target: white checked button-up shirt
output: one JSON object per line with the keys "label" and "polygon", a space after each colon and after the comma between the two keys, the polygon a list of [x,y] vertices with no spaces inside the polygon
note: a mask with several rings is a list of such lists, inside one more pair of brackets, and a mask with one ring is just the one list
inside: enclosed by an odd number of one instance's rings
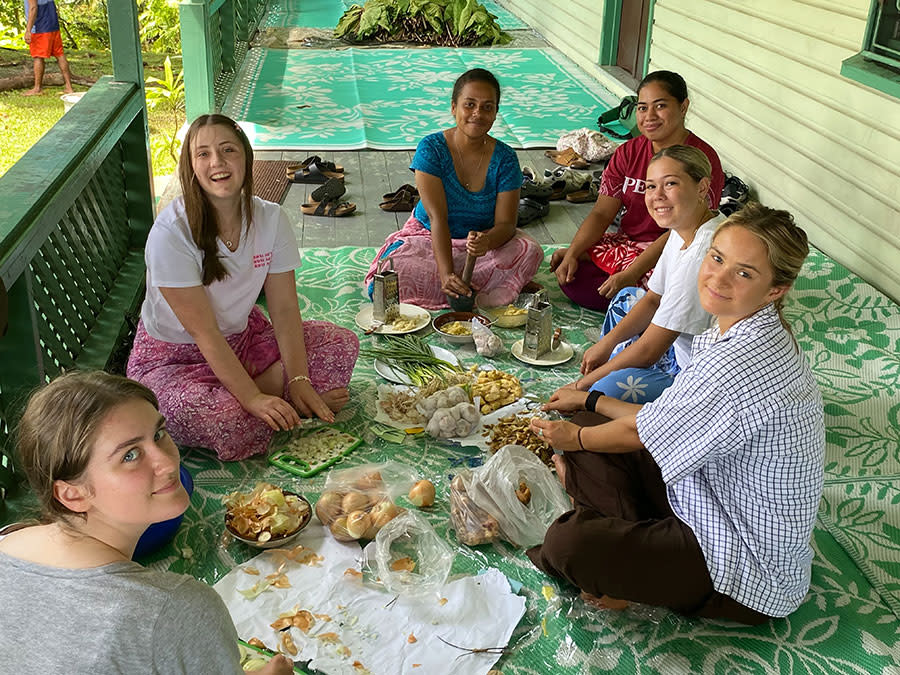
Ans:
{"label": "white checked button-up shirt", "polygon": [[812,556],[810,541],[824,482],[824,419],[822,399],[805,358],[781,323],[772,304],[734,325],[721,337],[717,326],[693,339],[691,365],[680,373],[659,399],[644,406],[636,417],[639,437],[660,467],[673,512],[692,529],[703,552],[715,590],[769,616],[786,616],[800,605],[809,588]]}

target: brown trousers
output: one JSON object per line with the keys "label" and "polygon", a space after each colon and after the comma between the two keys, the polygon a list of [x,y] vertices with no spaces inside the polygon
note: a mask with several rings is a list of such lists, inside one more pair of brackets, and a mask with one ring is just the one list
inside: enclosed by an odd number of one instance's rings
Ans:
{"label": "brown trousers", "polygon": [[691,529],[674,515],[669,503],[659,467],[646,450],[620,454],[576,452],[566,454],[566,490],[574,498],[574,509],[560,517],[548,529],[543,544],[529,549],[526,553],[535,565],[549,575],[564,579],[595,597],[603,595],[650,605],[667,607],[683,615],[726,619],[752,625],[763,623],[770,618],[714,590],[703,553]]}

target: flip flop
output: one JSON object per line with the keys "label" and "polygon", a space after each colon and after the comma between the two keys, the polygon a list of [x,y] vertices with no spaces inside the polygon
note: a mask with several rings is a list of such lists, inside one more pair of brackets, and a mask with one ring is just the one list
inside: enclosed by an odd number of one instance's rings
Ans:
{"label": "flip flop", "polygon": [[321,186],[315,189],[309,196],[310,203],[318,203],[324,201],[335,201],[346,193],[345,183],[341,180],[336,178],[330,178]]}
{"label": "flip flop", "polygon": [[298,169],[292,174],[288,174],[289,180],[294,183],[317,184],[322,184],[331,178],[342,180],[343,182],[344,174],[331,171],[313,162],[306,166]]}
{"label": "flip flop", "polygon": [[324,216],[333,217],[343,217],[352,214],[357,208],[354,203],[346,202],[340,202],[334,200],[332,201],[321,201],[316,204],[304,204],[300,207],[302,212],[306,215]]}
{"label": "flip flop", "polygon": [[555,150],[548,150],[544,152],[546,156],[559,165],[576,169],[587,169],[591,164],[571,147],[561,151]]}
{"label": "flip flop", "polygon": [[520,227],[527,225],[537,219],[546,216],[549,212],[549,202],[526,197],[519,200],[517,226]]}
{"label": "flip flop", "polygon": [[290,164],[286,169],[288,177],[290,178],[294,172],[307,168],[310,164],[315,164],[322,169],[336,173],[345,173],[345,170],[343,166],[339,166],[329,161],[324,160],[319,156],[310,156],[298,164]]}

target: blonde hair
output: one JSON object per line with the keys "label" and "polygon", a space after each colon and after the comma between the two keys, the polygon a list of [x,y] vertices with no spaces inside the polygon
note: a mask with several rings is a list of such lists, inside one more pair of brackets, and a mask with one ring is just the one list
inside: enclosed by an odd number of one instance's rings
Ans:
{"label": "blonde hair", "polygon": [[205,127],[219,125],[227,127],[234,132],[244,152],[245,170],[241,191],[243,207],[243,215],[248,227],[252,221],[253,171],[253,150],[248,138],[239,125],[230,118],[219,114],[208,114],[197,117],[187,130],[182,146],[178,167],[178,172],[183,196],[186,215],[194,243],[203,252],[202,273],[202,282],[204,286],[226,278],[227,272],[218,255],[218,224],[213,210],[205,193],[197,181],[191,158],[192,147],[198,131]]}
{"label": "blonde hair", "polygon": [[118,405],[134,399],[146,400],[158,409],[157,398],[150,389],[139,383],[121,376],[108,374],[102,371],[71,372],[58,377],[32,394],[18,426],[17,449],[22,467],[39,502],[41,521],[46,522],[67,521],[74,516],[83,517],[67,508],[54,497],[54,481],[77,482],[83,475],[93,451],[98,429],[110,411]]}
{"label": "blonde hair", "polygon": [[[759,238],[766,245],[768,261],[773,274],[772,287],[791,287],[797,278],[809,253],[808,237],[804,230],[796,225],[792,216],[788,211],[769,208],[757,202],[751,201],[732,215],[717,228],[713,241],[723,231],[731,227],[742,227]],[[790,333],[791,329],[783,314],[784,294],[774,301],[781,322]]]}
{"label": "blonde hair", "polygon": [[711,178],[712,169],[711,164],[707,156],[699,149],[693,146],[679,145],[674,145],[659,150],[651,159],[651,164],[661,158],[668,157],[679,162],[683,167],[685,172],[694,182],[698,183],[704,178]]}

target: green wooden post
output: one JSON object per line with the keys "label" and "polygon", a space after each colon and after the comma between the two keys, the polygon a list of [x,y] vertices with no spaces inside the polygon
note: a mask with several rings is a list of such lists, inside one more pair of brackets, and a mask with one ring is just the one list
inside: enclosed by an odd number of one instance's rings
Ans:
{"label": "green wooden post", "polygon": [[225,0],[218,11],[221,18],[220,26],[222,47],[222,70],[225,72],[234,72],[236,68],[235,49],[236,51],[236,21],[235,17],[236,9],[234,0]]}
{"label": "green wooden post", "polygon": [[182,0],[179,6],[183,60],[186,117],[189,123],[200,115],[215,112],[215,95],[214,86],[215,74],[210,46],[209,23],[210,19],[206,0]]}
{"label": "green wooden post", "polygon": [[[142,113],[123,137],[126,161],[124,169],[127,200],[126,206],[133,245],[142,246],[154,219],[154,202],[151,156],[149,144],[149,129],[145,103]],[[113,2],[108,4],[108,19],[114,80],[121,82],[129,82],[138,87],[141,93],[141,99],[145,101],[143,64],[140,41],[137,6],[135,2]]]}

